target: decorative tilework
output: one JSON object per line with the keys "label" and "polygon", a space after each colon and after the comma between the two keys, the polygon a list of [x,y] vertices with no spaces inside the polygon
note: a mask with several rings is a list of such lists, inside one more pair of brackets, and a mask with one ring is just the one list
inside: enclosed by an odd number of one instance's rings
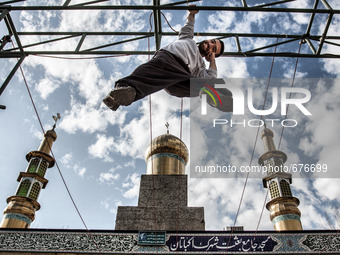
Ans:
{"label": "decorative tilework", "polygon": [[305,248],[300,245],[300,241],[306,236],[302,234],[301,235],[295,234],[296,235],[288,234],[283,234],[281,235],[277,235],[273,236],[273,239],[278,242],[279,245],[276,246],[274,250],[275,251],[287,251],[291,252],[292,251],[299,252],[303,251],[307,251],[309,250]]}
{"label": "decorative tilework", "polygon": [[8,213],[4,215],[4,219],[15,219],[20,220],[25,222],[29,225],[30,225],[32,221],[27,217],[23,215],[15,213]]}
{"label": "decorative tilework", "polygon": [[137,245],[138,233],[98,232],[68,232],[28,230],[10,230],[0,229],[0,252],[18,252],[23,251],[27,252],[64,253],[77,253],[110,254],[114,253],[125,254],[216,254],[314,254],[340,254],[340,235],[335,231],[327,233],[314,234],[302,233],[277,233],[273,232],[241,233],[215,232],[191,233],[167,234],[166,245],[157,246],[141,246]]}
{"label": "decorative tilework", "polygon": [[312,251],[316,251],[321,253],[324,252],[339,252],[336,254],[340,254],[340,236],[338,233],[331,235],[307,235],[305,239],[301,242],[302,246],[307,247],[308,249]]}
{"label": "decorative tilework", "polygon": [[284,215],[280,215],[276,217],[272,220],[272,222],[274,225],[280,221],[292,219],[295,220],[300,220],[300,217],[298,215],[292,214],[286,214]]}
{"label": "decorative tilework", "polygon": [[150,157],[148,161],[152,160],[150,159],[155,159],[161,157],[171,157],[176,159],[180,161],[184,164],[186,164],[185,160],[181,157],[175,154],[171,153],[159,153],[155,154],[151,157]]}

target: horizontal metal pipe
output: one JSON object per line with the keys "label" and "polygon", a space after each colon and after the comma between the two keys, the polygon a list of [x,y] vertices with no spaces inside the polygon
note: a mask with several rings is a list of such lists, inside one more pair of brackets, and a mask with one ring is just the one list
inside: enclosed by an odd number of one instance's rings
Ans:
{"label": "horizontal metal pipe", "polygon": [[84,50],[82,51],[94,51],[98,49],[104,48],[117,45],[125,43],[134,41],[144,39],[150,37],[148,36],[142,36],[144,37],[133,38],[121,41],[119,41],[112,43],[108,44],[95,47]]}
{"label": "horizontal metal pipe", "polygon": [[[80,36],[85,33],[88,36],[110,36],[114,35],[119,36],[153,36],[155,32],[87,32],[83,31],[75,32],[67,32],[69,31],[61,32],[46,32],[48,31],[35,32],[18,32],[17,34],[21,36],[26,36],[35,35],[39,36],[48,35],[69,35]],[[270,38],[301,38],[303,35],[293,34],[267,34],[245,33],[216,33],[200,32],[196,32],[194,36],[209,36],[228,37],[232,37],[236,36],[241,37],[249,37]],[[162,36],[178,36],[178,34],[173,32],[162,32]],[[307,37],[313,40],[319,40],[323,35],[311,35]],[[340,36],[326,36],[326,39],[340,40]]]}
{"label": "horizontal metal pipe", "polygon": [[280,4],[290,2],[295,1],[297,0],[283,0],[281,1],[275,2],[266,4],[262,4],[254,7],[266,7]]}
{"label": "horizontal metal pipe", "polygon": [[312,13],[329,13],[340,14],[340,10],[338,9],[329,10],[325,9],[296,8],[278,8],[274,7],[270,8],[254,7],[220,6],[168,6],[162,5],[158,6],[146,5],[102,5],[80,6],[12,6],[2,5],[0,9],[7,9],[11,11],[28,11],[41,10],[60,11],[83,10],[185,10],[192,9],[206,11],[242,11],[246,12],[250,11],[261,12],[273,12]]}
{"label": "horizontal metal pipe", "polygon": [[[27,45],[23,45],[22,47],[23,49],[31,47],[37,46],[48,43],[59,41],[65,40],[76,37],[78,35],[69,35],[71,36],[67,36],[60,38],[53,39],[39,42]],[[8,51],[11,51],[19,49],[17,46],[16,48],[8,49]]]}
{"label": "horizontal metal pipe", "polygon": [[244,52],[246,54],[253,52],[254,52],[270,48],[276,46],[289,43],[299,40],[297,39],[292,39],[290,40],[281,42],[269,45],[268,45],[258,48]]}
{"label": "horizontal metal pipe", "polygon": [[336,46],[339,46],[340,48],[340,44],[328,41],[325,40],[324,43],[329,44]]}
{"label": "horizontal metal pipe", "polygon": [[200,0],[186,0],[182,1],[171,3],[165,4],[160,6],[172,6],[182,4],[189,4],[187,3],[202,1]]}
{"label": "horizontal metal pipe", "polygon": [[[98,56],[100,55],[105,56],[109,56],[111,57],[115,55],[118,57],[121,55],[147,55],[154,54],[156,51],[82,51],[78,52],[72,51],[25,51],[25,56],[31,55],[35,55],[40,56],[38,55],[47,56],[49,55],[54,56],[60,56],[64,55],[65,56],[69,55]],[[254,57],[258,56],[267,57],[274,57],[272,56],[281,57],[291,57],[314,58],[340,58],[340,54],[322,54],[318,55],[314,54],[300,54],[288,52],[279,52],[275,53],[267,52],[248,52],[250,53],[242,52],[224,52],[222,56],[229,57]],[[16,58],[21,56],[19,52],[1,52],[0,58]]]}
{"label": "horizontal metal pipe", "polygon": [[94,32],[88,31],[78,31],[80,32],[67,31],[61,32],[63,31],[27,31],[25,32],[18,32],[18,35],[24,35],[22,36],[33,35],[73,35],[80,36],[84,34],[85,34],[88,36],[95,35],[93,36],[109,35],[107,36],[116,35],[152,35],[155,33],[151,32],[119,32],[121,31],[113,32],[109,32],[101,31],[103,32],[92,31]]}

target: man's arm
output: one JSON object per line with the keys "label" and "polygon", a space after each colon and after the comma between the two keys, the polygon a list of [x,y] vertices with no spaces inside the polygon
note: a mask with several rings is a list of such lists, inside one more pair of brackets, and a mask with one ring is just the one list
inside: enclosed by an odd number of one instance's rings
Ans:
{"label": "man's arm", "polygon": [[212,52],[207,56],[204,58],[210,63],[209,68],[217,70],[217,68],[215,58],[215,53]]}
{"label": "man's arm", "polygon": [[200,11],[198,10],[189,10],[189,14],[187,18],[188,21],[190,22],[194,22],[195,18],[195,15]]}
{"label": "man's arm", "polygon": [[[204,58],[210,63],[209,68],[210,69],[218,70],[217,69],[215,58],[215,54],[214,53],[210,53],[209,55]],[[194,22],[195,20],[195,15],[200,11],[198,10],[190,10],[189,8],[189,14],[187,18],[188,21],[190,22]],[[191,5],[194,6],[196,5]]]}
{"label": "man's arm", "polygon": [[194,26],[195,16],[198,12],[198,10],[189,10],[189,15],[188,15],[186,24],[182,27],[179,33],[179,39],[183,39],[188,38],[193,39],[194,35]]}

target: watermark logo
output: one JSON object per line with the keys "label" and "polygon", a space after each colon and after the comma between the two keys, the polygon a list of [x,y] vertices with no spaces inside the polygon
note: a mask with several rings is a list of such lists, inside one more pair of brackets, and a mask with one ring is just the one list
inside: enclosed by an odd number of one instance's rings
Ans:
{"label": "watermark logo", "polygon": [[[221,98],[217,91],[211,86],[205,83],[204,85],[205,86],[201,88],[201,92],[206,92],[205,93],[201,93],[202,101],[203,102],[206,102],[203,104],[202,102],[201,112],[202,115],[206,115],[207,113],[207,95],[209,95],[211,99],[214,103],[215,107],[217,107],[217,103],[215,98],[214,95],[216,96],[219,101],[219,102],[221,106],[223,105],[222,102]],[[210,92],[211,90],[212,92],[212,93]]]}
{"label": "watermark logo", "polygon": [[[281,87],[279,92],[279,88],[274,87],[267,93],[271,93],[272,97],[272,104],[269,109],[257,109],[254,107],[253,96],[253,88],[249,87],[247,90],[247,98],[239,86],[225,81],[224,84],[219,83],[214,85],[214,87],[205,84],[205,86],[211,90],[217,97],[220,101],[221,107],[223,103],[228,103],[224,100],[232,100],[233,109],[232,113],[235,115],[245,115],[245,101],[247,101],[248,110],[255,115],[263,116],[273,114],[277,109],[280,100],[280,105],[281,115],[286,115],[288,105],[293,105],[297,107],[304,115],[308,116],[312,115],[306,108],[304,104],[310,101],[311,97],[311,93],[308,89],[295,87]],[[202,94],[201,107],[201,114],[206,116],[207,112],[207,99],[206,94]],[[231,91],[232,97],[224,97],[222,92],[221,98],[216,90],[217,88],[220,92],[223,88],[230,93]],[[216,100],[210,92],[203,88],[200,89],[207,93],[212,99],[215,103],[215,106],[217,106]],[[298,98],[292,98],[293,94],[301,96]]]}

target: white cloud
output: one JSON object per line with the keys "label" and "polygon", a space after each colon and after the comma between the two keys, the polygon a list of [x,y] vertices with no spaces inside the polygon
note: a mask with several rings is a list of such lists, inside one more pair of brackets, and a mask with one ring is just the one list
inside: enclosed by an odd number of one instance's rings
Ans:
{"label": "white cloud", "polygon": [[137,49],[139,45],[139,42],[137,41],[132,41],[134,42],[125,43],[122,47],[123,51],[133,51]]}
{"label": "white cloud", "polygon": [[33,134],[33,137],[41,141],[42,141],[44,136],[43,137],[43,133],[41,129],[36,129],[32,124],[30,128],[30,133]]}
{"label": "white cloud", "polygon": [[65,165],[69,165],[70,163],[73,159],[73,155],[72,153],[68,153],[66,154],[61,158],[60,162],[64,164]]}
{"label": "white cloud", "polygon": [[294,67],[288,68],[288,66],[284,74],[283,75],[284,78],[287,78],[292,79],[294,76],[294,71],[295,73],[295,78],[302,78],[308,75],[308,73],[306,72],[301,72],[297,70],[296,69],[296,73],[295,70],[292,68]]}
{"label": "white cloud", "polygon": [[98,109],[87,104],[83,104],[79,102],[72,98],[71,103],[71,109],[64,112],[62,120],[58,126],[62,129],[69,133],[75,134],[79,130],[84,132],[93,133],[97,131],[104,131],[110,123],[112,125],[117,124],[121,124],[125,121],[126,112],[121,111],[113,112],[110,109],[103,105]]}
{"label": "white cloud", "polygon": [[[338,59],[327,58],[323,59],[320,60],[324,64],[323,69],[329,73],[334,75],[339,78],[340,72],[339,66],[340,64],[340,60]],[[338,36],[340,33],[340,19],[339,15],[334,15],[332,19],[332,22],[327,33],[328,36]],[[324,54],[328,53],[335,54],[340,54],[340,47],[338,46],[333,45],[325,43],[323,46],[323,48],[321,53]],[[325,27],[325,23],[321,23],[319,27],[319,31],[318,32],[319,34],[323,34]],[[339,9],[339,2],[337,1],[329,1],[330,5],[334,8],[336,8],[336,7],[333,6],[338,6]],[[328,40],[335,43],[339,42],[336,40]]]}
{"label": "white cloud", "polygon": [[336,159],[337,158],[336,154],[340,152],[340,147],[338,143],[339,139],[338,131],[340,127],[339,119],[335,116],[338,116],[339,103],[338,99],[340,95],[339,84],[338,80],[324,79],[325,80],[315,81],[316,85],[314,85],[315,90],[312,91],[314,104],[309,104],[308,107],[312,115],[308,120],[308,125],[306,125],[304,135],[309,137],[302,140],[300,149],[304,150],[309,154],[314,153],[314,159],[320,164],[327,164],[327,173],[325,173],[323,177],[335,177],[339,176],[337,173],[338,163]]}
{"label": "white cloud", "polygon": [[101,205],[106,209],[108,209],[110,205],[107,201],[101,201]]}
{"label": "white cloud", "polygon": [[126,189],[127,189],[123,194],[124,197],[129,199],[138,197],[139,192],[140,180],[140,176],[136,173],[132,173],[134,174],[129,174],[127,178],[125,183],[122,184],[123,188]]}
{"label": "white cloud", "polygon": [[225,32],[230,31],[230,27],[234,20],[235,20],[235,16],[236,16],[234,12],[229,12],[228,15],[225,15],[225,12],[216,12],[215,14],[209,15],[208,20],[210,25],[208,29],[209,32]]}
{"label": "white cloud", "polygon": [[[70,133],[74,133],[78,130],[92,133],[96,131],[104,131],[108,125],[120,124],[124,120],[125,112],[111,118],[112,112],[101,104],[101,100],[113,87],[114,81],[123,75],[119,72],[113,71],[110,77],[104,76],[103,70],[99,66],[99,61],[93,59],[80,61],[75,61],[38,57],[34,56],[25,61],[23,67],[33,68],[37,67],[41,68],[40,75],[44,77],[40,81],[36,86],[42,98],[46,99],[58,88],[64,86],[63,90],[66,96],[65,102],[68,98],[67,90],[70,90],[71,100],[71,109],[66,111],[63,115],[63,119],[60,124],[61,128]],[[73,16],[68,12],[38,12],[34,13],[28,12],[22,12],[21,18],[23,25],[23,30],[31,31],[44,30],[46,26],[50,29],[60,31],[76,31],[87,30],[118,31],[128,27],[133,30],[139,30],[143,28],[145,24],[143,19],[144,15],[144,11],[109,12],[94,10],[89,11],[81,11],[81,15],[76,15],[78,11],[72,11]],[[55,43],[40,45],[38,49],[55,50],[68,50],[76,47],[80,38],[76,38]],[[95,38],[88,36],[85,40],[83,48],[92,47],[99,43],[108,43],[116,41],[116,37],[112,37]],[[28,37],[32,40],[26,43],[32,43],[50,38]],[[138,42],[133,42],[129,45],[123,45],[129,48],[133,45],[137,48]],[[115,66],[119,60],[119,58],[112,62]],[[104,23],[100,20],[107,21]]]}
{"label": "white cloud", "polygon": [[340,187],[338,184],[338,179],[323,178],[319,178],[315,180],[313,184],[319,195],[323,197],[325,199],[338,200],[336,201],[340,202]]}
{"label": "white cloud", "polygon": [[[141,114],[139,118],[135,118],[125,124],[120,130],[120,137],[114,145],[116,151],[120,152],[124,156],[128,156],[140,158],[144,159],[144,153],[148,145],[151,141],[150,128],[150,110],[148,98],[142,100],[142,104],[138,110]],[[166,133],[165,123],[168,122],[170,125],[170,133],[179,137],[180,135],[180,119],[179,117],[180,113],[181,101],[179,98],[173,97],[163,91],[152,95],[152,113],[151,111],[152,119],[152,137],[154,138],[159,135]],[[184,132],[189,132],[188,126],[183,126]],[[133,106],[129,106],[125,108],[128,111]],[[169,109],[168,105],[172,105],[171,109]],[[190,125],[186,120],[186,125]],[[188,133],[184,134],[188,137]],[[136,102],[132,104],[138,104]]]}
{"label": "white cloud", "polygon": [[86,172],[86,168],[84,167],[79,166],[81,165],[75,164],[73,167],[73,169],[77,174],[78,175],[82,178],[83,178]]}
{"label": "white cloud", "polygon": [[103,159],[108,162],[112,162],[113,160],[109,155],[112,150],[114,147],[114,138],[112,137],[107,137],[104,135],[97,134],[96,140],[97,139],[96,143],[89,146],[88,151],[88,152],[91,156]]}
{"label": "white cloud", "polygon": [[226,58],[222,57],[217,60],[218,74],[219,77],[230,78],[244,78],[249,77],[249,73],[248,73],[246,61],[244,59],[236,58]]}
{"label": "white cloud", "polygon": [[104,209],[109,211],[110,213],[115,214],[116,214],[117,210],[117,207],[123,204],[121,203],[123,202],[115,200],[112,198],[107,198],[99,203],[101,204],[101,205]]}
{"label": "white cloud", "polygon": [[117,172],[116,174],[109,172],[105,172],[107,173],[101,173],[99,179],[99,181],[104,183],[105,182],[111,184],[115,183],[113,182],[119,179],[120,177],[120,176]]}
{"label": "white cloud", "polygon": [[[340,72],[338,67],[340,66],[340,60],[338,59],[326,59],[328,60],[323,60],[324,66],[324,68],[328,73],[336,75],[336,77],[339,77],[339,74]],[[328,46],[327,48],[329,48]]]}
{"label": "white cloud", "polygon": [[[294,20],[297,24],[308,24],[308,23],[310,19],[310,14],[304,13],[292,13],[294,14],[290,14],[290,18]],[[286,3],[288,8],[311,8],[311,1],[309,0],[301,0],[297,1],[293,1],[288,3]]]}
{"label": "white cloud", "polygon": [[47,97],[51,94],[59,87],[60,83],[58,80],[54,80],[54,79],[50,77],[47,77],[39,81],[35,88],[40,94],[43,99],[47,99]]}
{"label": "white cloud", "polygon": [[78,176],[82,178],[84,177],[87,170],[86,167],[82,167],[79,163],[74,163],[75,157],[74,159],[73,153],[68,153],[61,157],[60,161],[64,166],[65,167],[69,169],[72,169]]}
{"label": "white cloud", "polygon": [[[190,206],[205,206],[206,224],[209,230],[221,230],[225,227],[234,225],[235,215],[239,206],[245,179],[223,178],[209,178],[195,179],[189,178],[189,200]],[[263,204],[266,190],[259,185],[262,183],[260,179],[249,179],[241,207],[236,225],[240,225],[244,226],[245,230],[255,230],[259,219]],[[271,229],[272,227],[267,213],[265,212],[262,222],[261,228]],[[250,215],[253,220],[249,220]]]}

